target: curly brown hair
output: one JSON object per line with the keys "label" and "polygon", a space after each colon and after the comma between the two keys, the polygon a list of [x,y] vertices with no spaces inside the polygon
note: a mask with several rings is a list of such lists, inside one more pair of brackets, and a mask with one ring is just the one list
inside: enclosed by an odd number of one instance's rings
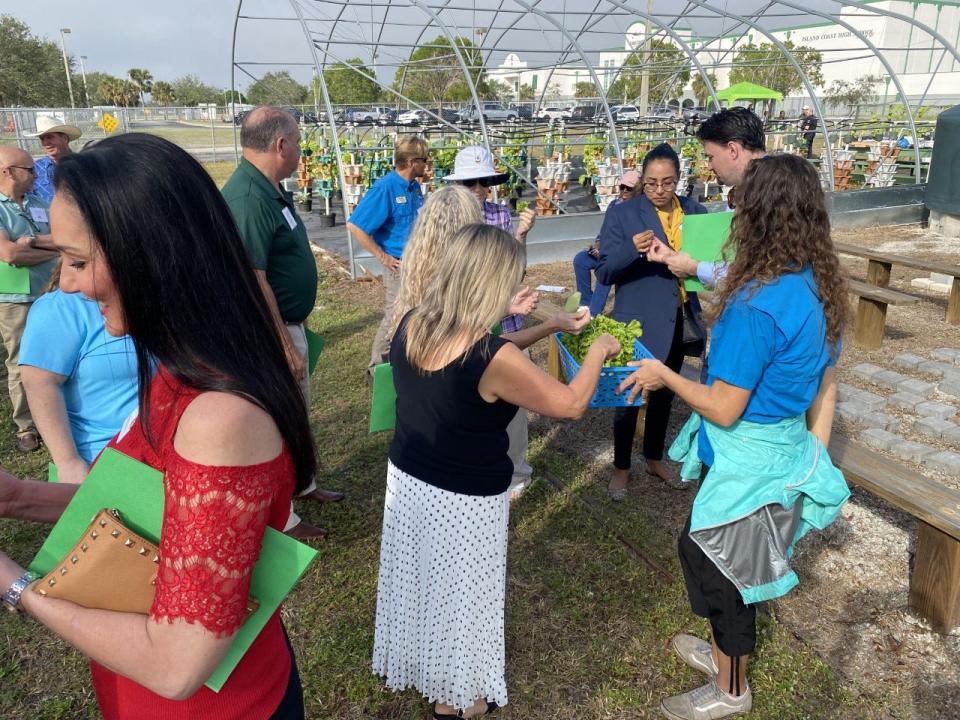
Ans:
{"label": "curly brown hair", "polygon": [[753,160],[748,166],[743,181],[737,188],[737,207],[732,223],[730,236],[723,248],[724,258],[733,257],[726,277],[719,286],[712,316],[716,320],[740,289],[747,287],[749,293],[787,273],[810,265],[823,305],[831,353],[836,352],[850,312],[847,296],[847,282],[832,241],[830,223],[823,192],[817,172],[805,159],[790,154],[779,154]]}

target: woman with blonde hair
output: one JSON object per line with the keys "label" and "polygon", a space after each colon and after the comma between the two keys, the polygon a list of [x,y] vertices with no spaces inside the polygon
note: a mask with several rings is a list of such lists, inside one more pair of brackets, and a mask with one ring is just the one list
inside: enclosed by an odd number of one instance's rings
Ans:
{"label": "woman with blonde hair", "polygon": [[[393,326],[394,332],[404,316],[421,302],[444,257],[451,251],[452,239],[457,231],[468,224],[483,222],[483,215],[473,194],[462,186],[450,185],[431,194],[419,214],[410,236],[405,252],[395,310]],[[579,309],[576,313],[559,312],[541,324],[509,333],[503,333],[503,337],[523,350],[554,332],[579,333],[590,319],[588,312]],[[528,302],[529,291],[521,291],[514,295],[510,310],[517,310],[516,303]],[[491,326],[495,326],[501,318],[497,318]]]}
{"label": "woman with blonde hair", "polygon": [[524,248],[504,230],[481,224],[468,224],[454,234],[417,306],[404,315],[396,331],[390,353],[397,395],[396,431],[390,450],[382,536],[373,668],[392,690],[414,687],[435,703],[433,714],[437,720],[483,714],[507,703],[504,669],[504,605],[509,501],[507,492],[513,469],[508,453],[507,425],[521,407],[551,417],[579,419],[595,390],[603,362],[619,353],[619,344],[610,334],[599,337],[591,347],[577,376],[566,386],[541,371],[512,342],[489,331],[503,315],[523,276]]}

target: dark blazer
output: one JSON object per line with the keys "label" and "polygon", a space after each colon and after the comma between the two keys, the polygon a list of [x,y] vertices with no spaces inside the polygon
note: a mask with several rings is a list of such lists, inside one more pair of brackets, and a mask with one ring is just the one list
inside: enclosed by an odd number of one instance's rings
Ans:
{"label": "dark blazer", "polygon": [[[665,360],[670,349],[677,320],[676,312],[679,302],[679,281],[664,264],[650,261],[636,251],[632,239],[634,235],[649,229],[663,242],[667,244],[667,239],[653,204],[642,194],[633,199],[608,208],[600,233],[600,251],[599,264],[595,271],[599,282],[609,285],[617,285],[612,318],[622,322],[638,319],[643,327],[642,342],[659,360]],[[690,198],[678,196],[684,215],[707,213],[706,208]],[[687,293],[696,323],[700,324],[700,305],[695,293]]]}

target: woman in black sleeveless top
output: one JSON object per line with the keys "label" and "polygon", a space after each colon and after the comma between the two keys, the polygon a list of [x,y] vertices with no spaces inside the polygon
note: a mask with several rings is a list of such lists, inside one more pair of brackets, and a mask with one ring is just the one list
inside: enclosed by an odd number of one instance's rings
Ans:
{"label": "woman in black sleeveless top", "polygon": [[522,278],[525,250],[506,231],[477,223],[458,230],[420,304],[402,319],[389,352],[397,395],[396,431],[390,452],[382,538],[373,667],[391,689],[414,687],[434,702],[435,719],[481,715],[507,703],[504,669],[504,603],[509,500],[506,492],[512,476],[506,428],[520,406],[549,417],[580,418],[594,392],[603,362],[619,353],[619,343],[609,334],[595,340],[577,376],[566,386],[536,367],[515,345],[488,332],[503,315]]}

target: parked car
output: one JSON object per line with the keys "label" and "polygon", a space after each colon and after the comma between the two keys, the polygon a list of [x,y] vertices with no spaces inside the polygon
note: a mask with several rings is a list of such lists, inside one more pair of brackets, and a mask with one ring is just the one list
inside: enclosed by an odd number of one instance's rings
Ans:
{"label": "parked car", "polygon": [[450,108],[435,108],[430,110],[422,109],[415,109],[407,111],[399,115],[396,120],[397,124],[406,125],[420,125],[431,124],[440,122],[439,118],[446,122],[453,123],[457,122],[459,118],[458,112]]}
{"label": "parked car", "polygon": [[569,108],[561,108],[557,106],[548,106],[540,109],[536,116],[538,120],[552,120],[565,119],[569,117],[571,112]]}
{"label": "parked car", "polygon": [[640,119],[640,114],[638,108],[632,105],[615,105],[610,108],[611,115],[612,115],[615,122],[636,121]]}
{"label": "parked car", "polygon": [[373,107],[369,108],[355,107],[346,110],[345,115],[347,121],[357,123],[375,123],[385,121],[389,118],[391,112],[391,108],[383,107]]}
{"label": "parked car", "polygon": [[[488,122],[511,121],[516,121],[519,117],[519,112],[515,109],[507,107],[500,103],[494,102],[484,102],[482,105],[482,113],[484,120]],[[480,114],[475,106],[471,105],[458,112],[458,119],[462,122],[478,122]]]}
{"label": "parked car", "polygon": [[307,111],[303,113],[302,120],[303,124],[311,124],[315,125],[319,124],[318,118],[316,113],[312,111]]}
{"label": "parked car", "polygon": [[674,120],[678,118],[678,113],[676,109],[669,106],[661,105],[651,109],[649,116],[654,118],[661,119]]}
{"label": "parked car", "polygon": [[526,120],[528,121],[533,119],[533,108],[528,104],[520,104],[510,103],[509,108],[516,111],[518,115],[518,119],[522,121]]}
{"label": "parked car", "polygon": [[574,107],[571,111],[570,118],[574,120],[592,120],[601,111],[601,106],[594,104],[582,104]]}

